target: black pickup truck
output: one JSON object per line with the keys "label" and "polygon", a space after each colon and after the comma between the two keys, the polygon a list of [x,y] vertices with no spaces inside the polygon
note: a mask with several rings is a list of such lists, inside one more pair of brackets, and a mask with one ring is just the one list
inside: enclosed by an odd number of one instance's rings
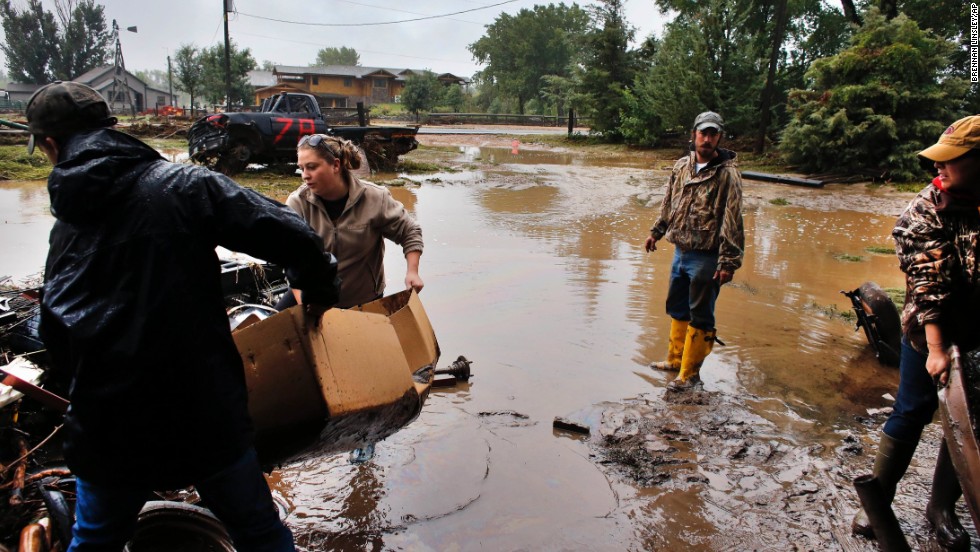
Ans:
{"label": "black pickup truck", "polygon": [[303,135],[318,133],[338,136],[351,140],[363,149],[372,170],[390,170],[394,168],[399,156],[417,148],[416,134],[419,126],[352,126],[327,124],[314,95],[298,93],[283,93],[265,99],[259,112],[240,112],[209,115],[197,120],[190,129],[188,135],[188,151],[192,160],[229,175],[241,172],[250,163],[294,163],[296,159],[296,145]]}

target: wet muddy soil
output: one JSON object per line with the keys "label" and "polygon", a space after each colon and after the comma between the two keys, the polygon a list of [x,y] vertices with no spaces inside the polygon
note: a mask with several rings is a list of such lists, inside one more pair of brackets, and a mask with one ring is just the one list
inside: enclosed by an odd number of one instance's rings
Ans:
{"label": "wet muddy soil", "polygon": [[[419,418],[378,445],[371,461],[354,464],[347,454],[305,459],[271,473],[270,484],[288,512],[287,520],[303,550],[876,550],[875,543],[849,536],[849,523],[859,504],[850,480],[870,471],[878,436],[899,379],[896,370],[879,365],[862,334],[855,331],[849,300],[839,293],[871,280],[892,291],[903,286],[889,235],[895,219],[913,195],[870,185],[830,185],[821,190],[745,181],[746,257],[732,284],[723,289],[716,308],[721,341],[704,363],[704,390],[680,396],[664,393],[671,375],[646,367],[665,356],[669,320],[663,312],[672,248],[646,254],[640,248],[658,211],[669,168],[680,152],[556,145],[541,138],[513,136],[419,135],[423,146],[406,157],[435,167],[430,171],[374,176],[377,181],[401,181],[391,192],[421,221],[426,242],[420,272],[427,285],[420,296],[441,345],[443,366],[462,353],[474,363],[471,383],[432,391]],[[1,183],[0,204],[20,204],[1,229],[5,257],[16,253],[18,266],[40,265],[44,255],[43,185]],[[896,499],[896,513],[915,550],[934,550],[923,516],[940,429],[930,425]],[[389,292],[400,291],[405,267],[399,248],[389,246],[385,260]],[[588,427],[588,435],[552,427],[557,416]],[[264,177],[246,175],[246,185]]]}

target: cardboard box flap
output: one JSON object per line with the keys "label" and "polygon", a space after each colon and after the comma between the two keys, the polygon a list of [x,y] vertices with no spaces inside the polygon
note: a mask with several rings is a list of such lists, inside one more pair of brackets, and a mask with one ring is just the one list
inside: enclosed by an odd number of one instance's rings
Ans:
{"label": "cardboard box flap", "polygon": [[[234,332],[233,337],[243,360],[249,399],[249,412],[258,431],[271,427],[295,425],[311,419],[323,419],[327,414],[315,375],[309,367],[312,361],[311,353],[302,332],[302,311],[287,311],[275,315],[261,322]],[[283,404],[282,397],[289,397],[288,408]]]}
{"label": "cardboard box flap", "polygon": [[400,344],[412,373],[422,368],[436,365],[440,355],[439,346],[430,322],[417,294],[412,288],[357,307],[357,310],[387,315],[390,319],[398,336]]}
{"label": "cardboard box flap", "polygon": [[332,309],[326,312],[321,322],[322,331],[311,331],[309,337],[316,375],[331,418],[399,400],[410,389],[414,388],[410,371],[397,334],[390,319],[380,314],[347,310]]}

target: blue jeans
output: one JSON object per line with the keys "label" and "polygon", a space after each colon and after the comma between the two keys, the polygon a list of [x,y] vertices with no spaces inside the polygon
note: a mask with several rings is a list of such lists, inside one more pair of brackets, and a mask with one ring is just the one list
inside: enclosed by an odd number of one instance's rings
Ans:
{"label": "blue jeans", "polygon": [[689,321],[691,326],[707,331],[715,328],[714,307],[721,287],[713,277],[717,269],[718,254],[713,252],[699,251],[683,251],[676,246],[671,269],[670,280],[666,303],[666,312],[671,318],[682,321]]}
{"label": "blue jeans", "polygon": [[911,347],[907,340],[903,337],[901,344],[901,352],[899,369],[900,377],[898,392],[892,413],[886,422],[883,430],[888,436],[901,441],[917,443],[925,426],[931,422],[938,407],[938,398],[936,385],[926,368],[927,355],[922,354]]}
{"label": "blue jeans", "polygon": [[[273,552],[295,552],[292,533],[280,520],[268,486],[262,474],[254,449],[250,449],[244,456],[223,471],[195,485],[205,505],[222,521],[238,551]],[[76,515],[70,552],[88,552],[92,551],[119,552],[134,534],[139,513],[151,493],[145,488],[107,487],[76,478]]]}

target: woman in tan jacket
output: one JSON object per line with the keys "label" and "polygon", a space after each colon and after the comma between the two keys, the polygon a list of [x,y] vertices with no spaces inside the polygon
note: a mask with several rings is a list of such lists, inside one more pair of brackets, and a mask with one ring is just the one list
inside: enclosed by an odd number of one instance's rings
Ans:
{"label": "woman in tan jacket", "polygon": [[[357,148],[352,142],[336,137],[313,133],[302,138],[297,146],[298,164],[304,183],[287,198],[286,205],[295,211],[323,238],[325,251],[333,253],[338,260],[338,274],[341,279],[341,292],[338,307],[347,308],[374,300],[384,295],[385,279],[383,262],[386,238],[401,246],[407,262],[405,285],[421,292],[424,284],[419,274],[419,262],[423,247],[421,227],[400,201],[394,199],[387,188],[359,179],[350,173],[362,164]],[[281,309],[293,303],[288,295],[277,307]]]}

